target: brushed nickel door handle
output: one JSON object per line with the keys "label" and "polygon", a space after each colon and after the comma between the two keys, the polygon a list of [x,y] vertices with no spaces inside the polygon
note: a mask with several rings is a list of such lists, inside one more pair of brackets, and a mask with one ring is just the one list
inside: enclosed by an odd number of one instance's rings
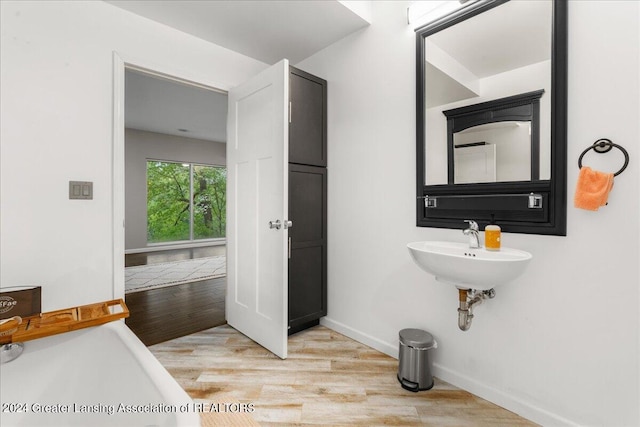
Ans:
{"label": "brushed nickel door handle", "polygon": [[275,220],[277,221],[269,221],[269,227],[270,229],[274,229],[278,230],[281,228],[281,224],[280,220]]}

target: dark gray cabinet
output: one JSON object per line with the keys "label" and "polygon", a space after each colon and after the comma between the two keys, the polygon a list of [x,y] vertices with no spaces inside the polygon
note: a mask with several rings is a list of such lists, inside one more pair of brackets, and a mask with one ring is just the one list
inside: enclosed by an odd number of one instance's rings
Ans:
{"label": "dark gray cabinet", "polygon": [[289,163],[327,167],[326,125],[327,107],[326,109],[327,89],[326,81],[296,68],[290,66],[290,114],[289,137]]}
{"label": "dark gray cabinet", "polygon": [[289,217],[293,222],[293,227],[289,229],[289,335],[319,323],[319,319],[327,314],[327,169],[326,126],[326,81],[291,66],[290,73],[290,96],[291,106],[289,130]]}

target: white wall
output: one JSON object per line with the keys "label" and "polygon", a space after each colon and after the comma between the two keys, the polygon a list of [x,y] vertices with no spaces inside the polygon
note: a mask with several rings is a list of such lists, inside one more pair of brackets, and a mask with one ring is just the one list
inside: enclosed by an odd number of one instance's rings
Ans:
{"label": "white wall", "polygon": [[146,166],[147,160],[160,160],[222,166],[226,166],[226,144],[224,143],[169,135],[132,129],[125,129],[125,249],[139,249],[147,247],[147,195]]}
{"label": "white wall", "polygon": [[[373,25],[339,42],[298,65],[329,80],[329,315],[326,324],[394,355],[397,350],[397,332],[403,327],[421,327],[433,332],[441,347],[434,352],[437,375],[546,425],[578,424],[583,425],[634,426],[640,424],[638,383],[639,225],[639,140],[638,1],[570,1],[569,114],[569,194],[574,190],[579,152],[601,136],[626,146],[632,159],[628,169],[617,178],[608,206],[595,213],[568,208],[568,237],[505,234],[504,245],[526,249],[535,255],[527,275],[509,286],[497,289],[497,298],[478,307],[471,331],[461,332],[456,327],[456,290],[433,280],[411,263],[405,243],[429,239],[465,240],[459,231],[415,227],[415,93],[414,34],[406,25],[406,2],[373,2]],[[44,311],[107,299],[112,297],[112,126],[113,114],[112,51],[175,67],[212,86],[228,89],[260,71],[266,65],[99,2],[0,2],[2,36],[0,48],[0,197],[0,285],[42,284]],[[68,180],[89,180],[94,182],[94,201],[68,201]],[[620,158],[589,157],[595,165],[617,169]]]}
{"label": "white wall", "polygon": [[[391,354],[397,354],[397,333],[404,327],[422,327],[433,333],[440,346],[434,353],[436,375],[545,425],[639,426],[639,373],[639,218],[640,160],[639,95],[639,3],[634,1],[569,1],[568,237],[503,234],[503,245],[528,250],[535,256],[526,275],[508,286],[498,287],[496,298],[476,308],[472,328],[467,333],[457,330],[457,294],[455,288],[439,283],[412,263],[406,248],[407,242],[431,239],[466,240],[460,231],[415,227],[415,39],[405,20],[407,2],[373,2],[373,24],[296,65],[328,80],[329,265],[328,315],[323,323]],[[571,202],[578,172],[577,159],[582,150],[602,136],[626,147],[632,160],[625,172],[617,178],[608,205],[596,213],[574,209]],[[610,157],[595,155],[587,158],[593,165],[615,171],[620,165],[620,158],[612,152]]]}
{"label": "white wall", "polygon": [[[25,2],[1,1],[0,8],[2,35],[0,49],[1,85],[0,123],[1,159],[0,282],[3,287],[28,283],[42,285],[42,306],[45,311],[110,299],[113,295],[113,184],[112,167],[113,131],[113,50],[127,58],[135,58],[146,64],[166,66],[204,84],[226,90],[265,68],[265,64],[98,1],[61,2],[57,1]],[[68,180],[94,181],[94,197],[92,201],[68,200]]]}

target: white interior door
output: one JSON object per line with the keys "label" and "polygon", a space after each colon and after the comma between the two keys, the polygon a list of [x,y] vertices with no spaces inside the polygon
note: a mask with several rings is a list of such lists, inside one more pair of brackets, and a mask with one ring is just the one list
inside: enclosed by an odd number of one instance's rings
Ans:
{"label": "white interior door", "polygon": [[227,279],[226,316],[230,325],[281,358],[287,358],[288,295],[287,244],[288,232],[285,226],[288,210],[288,132],[289,66],[287,60],[283,60],[241,85],[229,91],[228,137],[227,146]]}

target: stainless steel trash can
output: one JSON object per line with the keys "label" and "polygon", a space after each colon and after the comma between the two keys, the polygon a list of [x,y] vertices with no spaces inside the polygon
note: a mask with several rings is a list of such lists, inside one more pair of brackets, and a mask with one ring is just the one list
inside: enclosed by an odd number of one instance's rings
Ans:
{"label": "stainless steel trash can", "polygon": [[431,389],[434,384],[431,369],[430,350],[437,348],[437,344],[432,335],[424,330],[408,328],[410,329],[404,329],[399,332],[399,364],[397,377],[403,388],[414,392]]}

